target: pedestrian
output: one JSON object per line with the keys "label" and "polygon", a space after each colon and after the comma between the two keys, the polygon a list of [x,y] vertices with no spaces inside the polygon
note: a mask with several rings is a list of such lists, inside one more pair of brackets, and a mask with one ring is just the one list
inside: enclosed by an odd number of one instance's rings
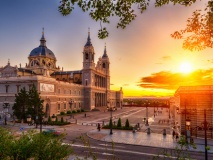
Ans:
{"label": "pedestrian", "polygon": [[98,131],[100,131],[100,127],[101,129],[100,124],[99,122],[98,124],[98,128],[97,126]]}
{"label": "pedestrian", "polygon": [[174,130],[173,129],[172,136],[173,134],[173,139],[174,139],[176,134]]}
{"label": "pedestrian", "polygon": [[86,119],[86,112],[84,116],[85,116]]}
{"label": "pedestrian", "polygon": [[176,133],[176,142],[178,140],[179,136],[177,132]]}

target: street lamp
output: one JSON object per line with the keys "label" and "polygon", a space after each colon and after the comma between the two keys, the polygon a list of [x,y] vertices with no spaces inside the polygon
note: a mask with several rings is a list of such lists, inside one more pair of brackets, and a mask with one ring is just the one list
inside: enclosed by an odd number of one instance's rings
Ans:
{"label": "street lamp", "polygon": [[112,129],[112,124],[113,126],[112,121],[112,112],[113,110],[110,104],[110,100],[107,101],[110,113],[110,123],[109,121],[110,129],[110,135],[112,135],[113,134]]}
{"label": "street lamp", "polygon": [[4,102],[3,106],[4,110],[4,115],[5,115],[4,119],[5,117],[5,125],[7,125],[7,118],[8,110],[10,105],[9,102]]}
{"label": "street lamp", "polygon": [[146,108],[146,124],[144,125],[149,126],[148,119],[148,105],[149,105],[148,101],[145,102]]}

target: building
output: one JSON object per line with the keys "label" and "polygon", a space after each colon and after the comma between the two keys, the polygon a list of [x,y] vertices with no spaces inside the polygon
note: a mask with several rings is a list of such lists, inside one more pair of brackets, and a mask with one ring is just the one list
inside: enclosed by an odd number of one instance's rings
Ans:
{"label": "building", "polygon": [[[181,133],[185,135],[186,132],[190,132],[191,137],[192,136],[199,137],[204,137],[204,121],[206,120],[207,124],[206,126],[207,134],[207,138],[213,138],[213,86],[211,85],[204,85],[200,86],[182,86],[178,88],[175,94],[174,101],[174,105],[176,109],[175,115],[176,123],[177,127],[179,128]],[[186,126],[186,121],[190,121],[190,127]],[[206,119],[204,116],[204,112],[206,112]]]}
{"label": "building", "polygon": [[58,114],[61,112],[84,109],[85,110],[91,110],[97,108],[101,108],[109,106],[121,107],[123,100],[123,93],[122,88],[118,91],[114,91],[110,90],[110,63],[106,48],[105,46],[103,54],[101,58],[99,58],[97,63],[94,62],[95,52],[91,40],[89,31],[88,34],[87,41],[83,49],[83,69],[72,71],[65,71],[56,65],[57,60],[55,54],[51,50],[47,48],[44,32],[42,32],[42,36],[40,40],[40,45],[31,51],[28,57],[28,62],[23,68],[21,65],[17,66],[11,66],[8,60],[8,64],[0,69],[0,110],[3,114],[3,106],[7,101],[10,105],[9,113],[12,113],[12,108],[15,99],[15,95],[24,87],[28,90],[34,84],[39,92],[41,97],[44,101],[43,106],[46,116],[50,116],[54,114]]}

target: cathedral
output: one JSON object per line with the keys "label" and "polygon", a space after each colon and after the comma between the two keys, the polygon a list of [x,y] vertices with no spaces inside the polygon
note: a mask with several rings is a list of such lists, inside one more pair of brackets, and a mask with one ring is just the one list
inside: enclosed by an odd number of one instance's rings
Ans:
{"label": "cathedral", "polygon": [[24,66],[11,66],[9,59],[6,66],[0,68],[0,113],[3,113],[3,107],[5,103],[9,104],[9,113],[13,114],[12,107],[14,103],[16,94],[24,87],[28,90],[34,85],[35,85],[41,97],[44,101],[43,106],[46,116],[56,115],[64,112],[83,109],[89,111],[94,109],[105,108],[108,106],[113,107],[121,107],[123,102],[123,92],[121,87],[118,91],[110,90],[110,63],[106,48],[105,46],[102,56],[98,59],[97,63],[94,62],[95,54],[94,48],[90,36],[90,32],[88,32],[88,37],[83,49],[83,57],[82,55],[83,66],[81,70],[65,71],[63,69],[56,65],[57,60],[55,54],[51,50],[47,48],[45,36],[43,30],[39,46],[33,49],[28,56],[28,63]]}

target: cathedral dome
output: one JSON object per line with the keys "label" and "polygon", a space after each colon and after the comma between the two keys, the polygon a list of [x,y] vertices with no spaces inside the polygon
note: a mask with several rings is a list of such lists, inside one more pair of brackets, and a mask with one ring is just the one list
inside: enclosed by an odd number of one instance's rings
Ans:
{"label": "cathedral dome", "polygon": [[35,48],[31,51],[29,56],[39,56],[39,55],[48,57],[53,59],[57,59],[56,58],[54,54],[51,50],[46,47],[42,46],[38,46],[40,47]]}
{"label": "cathedral dome", "polygon": [[36,48],[33,49],[30,53],[29,57],[34,56],[44,56],[52,59],[56,59],[55,55],[54,54],[51,50],[47,48],[46,43],[46,39],[44,37],[44,32],[42,32],[42,36],[40,40],[40,46]]}

